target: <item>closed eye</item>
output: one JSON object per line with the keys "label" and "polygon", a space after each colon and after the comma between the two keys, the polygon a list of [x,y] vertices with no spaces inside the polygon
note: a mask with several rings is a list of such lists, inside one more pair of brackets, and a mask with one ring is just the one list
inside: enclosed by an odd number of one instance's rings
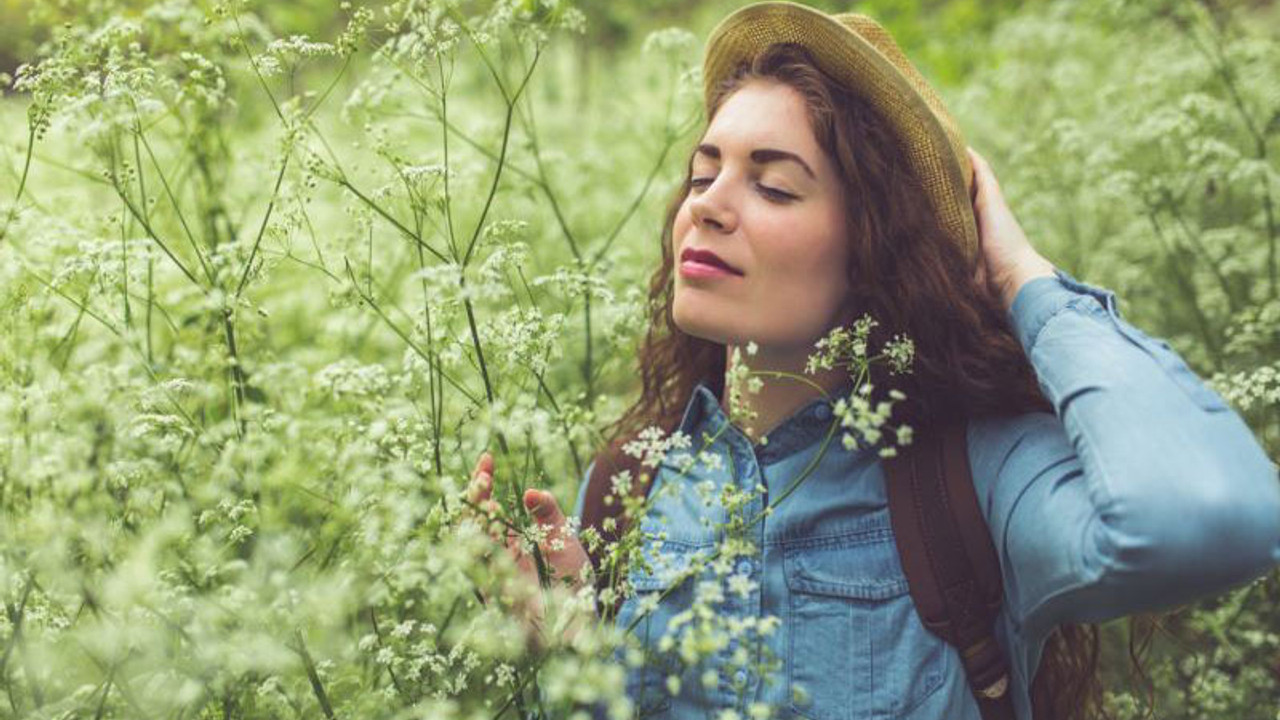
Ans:
{"label": "closed eye", "polygon": [[[796,199],[796,196],[781,190],[757,183],[757,186],[765,196],[778,201],[790,201]],[[694,178],[689,181],[690,187],[700,189],[710,185],[713,180],[712,178]]]}

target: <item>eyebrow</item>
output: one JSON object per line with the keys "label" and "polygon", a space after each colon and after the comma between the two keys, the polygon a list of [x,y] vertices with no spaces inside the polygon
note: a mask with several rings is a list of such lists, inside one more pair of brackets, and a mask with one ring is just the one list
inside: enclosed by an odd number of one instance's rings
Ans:
{"label": "eyebrow", "polygon": [[[783,150],[771,148],[759,148],[752,151],[749,156],[754,164],[765,164],[778,161],[790,160],[799,164],[811,178],[816,179],[816,175],[807,163],[796,154]],[[720,150],[717,146],[707,143],[702,143],[695,148],[695,155],[701,153],[713,159],[719,160],[721,156]]]}

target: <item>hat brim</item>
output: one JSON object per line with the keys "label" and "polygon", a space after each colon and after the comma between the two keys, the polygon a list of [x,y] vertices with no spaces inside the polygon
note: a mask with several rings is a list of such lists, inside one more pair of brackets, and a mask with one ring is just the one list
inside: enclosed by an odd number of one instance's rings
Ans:
{"label": "hat brim", "polygon": [[[793,2],[762,2],[740,8],[721,21],[712,31],[707,42],[703,64],[704,104],[708,108],[715,88],[739,62],[749,61],[773,43],[797,42],[809,49],[822,69],[855,94],[868,100],[903,142],[904,153],[930,199],[943,228],[961,248],[970,262],[976,261],[980,241],[970,197],[971,169],[965,143],[950,116],[946,115],[947,128],[923,96],[882,52],[833,16]],[[941,109],[941,100],[932,98]]]}

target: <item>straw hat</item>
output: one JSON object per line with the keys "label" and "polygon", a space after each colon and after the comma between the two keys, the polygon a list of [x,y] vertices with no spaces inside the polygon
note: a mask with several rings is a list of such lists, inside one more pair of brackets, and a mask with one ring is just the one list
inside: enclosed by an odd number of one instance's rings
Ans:
{"label": "straw hat", "polygon": [[944,229],[974,262],[978,252],[978,232],[970,198],[972,174],[965,143],[956,124],[933,89],[909,61],[885,29],[866,15],[855,13],[829,14],[791,2],[762,2],[742,7],[721,21],[709,35],[703,65],[704,99],[709,109],[712,92],[740,61],[748,61],[773,43],[794,42],[807,47],[822,70],[875,107],[901,139],[908,162],[923,184]]}

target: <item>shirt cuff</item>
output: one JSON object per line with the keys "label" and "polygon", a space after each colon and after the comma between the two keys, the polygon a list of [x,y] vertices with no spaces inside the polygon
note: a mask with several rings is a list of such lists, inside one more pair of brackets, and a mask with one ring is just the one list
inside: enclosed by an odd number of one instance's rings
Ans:
{"label": "shirt cuff", "polygon": [[1009,316],[1014,330],[1025,352],[1029,355],[1032,347],[1040,332],[1050,319],[1082,297],[1093,297],[1105,311],[1114,318],[1119,318],[1114,292],[1080,282],[1064,271],[1055,267],[1053,276],[1037,277],[1025,283],[1016,296],[1009,310]]}

